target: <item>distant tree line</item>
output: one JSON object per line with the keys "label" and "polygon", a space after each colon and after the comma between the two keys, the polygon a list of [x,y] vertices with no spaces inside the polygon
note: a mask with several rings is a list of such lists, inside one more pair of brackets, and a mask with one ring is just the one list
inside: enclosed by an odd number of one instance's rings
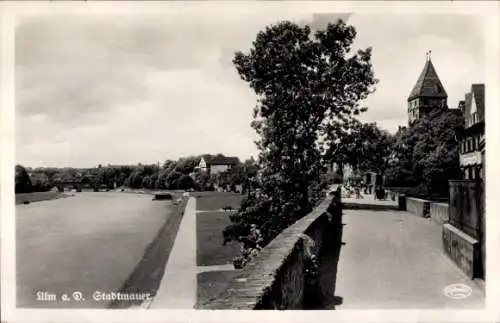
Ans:
{"label": "distant tree line", "polygon": [[117,187],[128,187],[134,189],[184,189],[213,190],[217,186],[233,187],[237,185],[245,185],[250,177],[254,177],[256,170],[255,162],[252,158],[243,163],[239,163],[227,171],[210,176],[208,173],[196,172],[195,168],[203,157],[209,158],[213,156],[226,157],[222,154],[214,155],[204,154],[206,155],[184,157],[177,160],[167,160],[161,165],[157,164],[141,165],[110,165],[106,166],[100,165],[94,168],[41,168],[27,169],[21,165],[16,165],[15,184],[15,193],[22,193],[51,190],[55,187],[61,190],[64,183],[77,182],[79,187],[98,189],[113,189]]}

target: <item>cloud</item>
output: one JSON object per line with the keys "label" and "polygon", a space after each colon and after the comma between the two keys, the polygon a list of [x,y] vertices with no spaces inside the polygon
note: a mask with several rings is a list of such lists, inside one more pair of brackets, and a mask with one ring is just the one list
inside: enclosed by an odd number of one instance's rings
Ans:
{"label": "cloud", "polygon": [[34,17],[23,20],[16,31],[16,146],[17,162],[27,165],[86,166],[111,163],[116,164],[150,162],[187,155],[220,152],[237,156],[244,159],[257,153],[253,142],[257,137],[250,125],[255,96],[246,83],[241,80],[232,63],[235,51],[248,51],[257,33],[267,25],[285,19],[309,24],[314,28],[322,28],[340,17],[356,27],[358,33],[354,49],[373,46],[373,61],[376,75],[380,80],[376,91],[365,103],[370,109],[363,117],[393,131],[406,122],[406,98],[423,68],[426,50],[432,49],[434,63],[448,93],[450,106],[455,106],[473,82],[482,82],[484,73],[482,29],[481,21],[465,16],[413,16],[326,14],[304,15],[267,14],[257,15],[213,15],[170,15],[118,17],[114,16],[68,16]]}
{"label": "cloud", "polygon": [[432,60],[439,76],[448,95],[448,106],[455,109],[473,82],[484,83],[484,75],[485,71],[484,58],[483,30],[481,18],[476,16],[456,15],[428,15],[424,16],[410,15],[405,16],[397,15],[353,15],[349,22],[357,28],[357,37],[353,46],[363,48],[373,45],[373,63],[376,76],[380,81],[374,94],[369,97],[364,104],[370,109],[361,117],[366,120],[376,120],[381,126],[385,123],[390,131],[396,131],[398,127],[397,120],[401,126],[407,124],[407,98],[422,71],[426,58],[425,54],[428,50],[432,50]]}

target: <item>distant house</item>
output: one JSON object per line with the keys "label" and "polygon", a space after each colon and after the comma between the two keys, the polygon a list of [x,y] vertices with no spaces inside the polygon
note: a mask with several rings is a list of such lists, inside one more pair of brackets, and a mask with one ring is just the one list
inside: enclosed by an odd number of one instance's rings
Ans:
{"label": "distant house", "polygon": [[460,102],[459,106],[462,111],[465,121],[465,129],[460,141],[460,165],[464,179],[484,179],[484,173],[485,121],[484,117],[485,107],[484,97],[485,93],[485,88],[484,84],[472,84],[470,92],[465,95],[465,100]]}
{"label": "distant house", "polygon": [[212,175],[226,171],[239,164],[239,160],[238,157],[227,157],[218,155],[216,156],[205,156],[201,157],[199,164],[194,168],[202,172],[207,172]]}

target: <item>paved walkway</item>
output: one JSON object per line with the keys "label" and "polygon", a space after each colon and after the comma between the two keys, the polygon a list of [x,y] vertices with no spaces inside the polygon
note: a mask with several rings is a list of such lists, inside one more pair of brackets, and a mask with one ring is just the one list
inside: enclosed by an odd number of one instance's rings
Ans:
{"label": "paved walkway", "polygon": [[155,298],[150,307],[158,309],[192,309],[196,302],[197,275],[198,271],[196,261],[196,198],[190,197],[186,206],[184,214],[175,242],[165,269],[165,273]]}
{"label": "paved walkway", "polygon": [[349,198],[343,197],[342,200],[343,203],[353,203],[369,205],[371,205],[392,206],[397,207],[399,202],[388,199],[383,200],[379,200],[375,199],[372,195],[361,194],[362,198],[358,199],[357,199],[353,197]]}
{"label": "paved walkway", "polygon": [[[336,291],[335,295],[342,298],[342,304],[335,309],[404,309],[427,308],[479,308],[484,306],[484,293],[474,283],[467,279],[442,251],[441,227],[430,220],[418,217],[406,212],[393,211],[344,210],[343,223],[344,223],[343,242],[338,266]],[[460,300],[450,299],[443,294],[443,290],[446,286],[457,283],[464,284],[472,288],[472,293],[468,298]]]}
{"label": "paved walkway", "polygon": [[[372,206],[386,206],[390,208],[398,208],[398,201],[396,200],[394,201],[390,199],[380,200],[375,199],[373,194],[364,194],[362,191],[360,192],[361,198],[357,199],[353,193],[351,197],[347,197],[345,189],[342,189],[342,202],[345,204],[358,204]],[[339,185],[333,185],[330,189],[330,191],[335,191]]]}
{"label": "paved walkway", "polygon": [[193,309],[196,304],[197,298],[197,274],[210,271],[230,271],[235,270],[233,264],[208,266],[197,266],[197,237],[196,214],[208,211],[201,211],[196,209],[196,198],[190,197],[188,201],[178,233],[159,288],[153,301],[148,308],[161,309]]}
{"label": "paved walkway", "polygon": [[[455,308],[480,308],[484,306],[484,292],[460,272],[458,268],[443,254],[441,238],[441,227],[431,220],[418,217],[406,212],[391,210],[344,210],[343,223],[344,223],[343,242],[336,278],[335,301],[341,300],[340,304],[336,304],[335,309],[396,309]],[[157,309],[193,309],[197,299],[197,276],[200,272],[233,270],[233,265],[205,266],[197,266],[196,251],[196,201],[192,196],[188,202],[183,219],[158,292],[150,307]],[[452,284],[464,284],[472,288],[472,293],[468,298],[460,300],[451,299],[444,295],[443,289]],[[362,203],[374,203],[365,198]]]}

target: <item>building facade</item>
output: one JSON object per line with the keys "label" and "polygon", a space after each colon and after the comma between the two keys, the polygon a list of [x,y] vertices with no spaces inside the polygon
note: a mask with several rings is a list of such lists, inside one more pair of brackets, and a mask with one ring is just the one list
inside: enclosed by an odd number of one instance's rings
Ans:
{"label": "building facade", "polygon": [[447,108],[447,94],[439,78],[430,58],[430,54],[428,53],[427,59],[423,69],[419,77],[408,98],[408,124],[410,125],[427,114],[431,109],[438,108]]}
{"label": "building facade", "polygon": [[212,156],[211,156],[205,156],[201,158],[199,164],[195,167],[195,171],[207,172],[211,175],[213,175],[224,172],[239,164],[239,161],[237,157]]}
{"label": "building facade", "polygon": [[465,123],[465,128],[460,141],[460,165],[464,179],[484,179],[485,133],[485,121],[484,117],[485,111],[484,94],[485,88],[484,84],[472,84],[470,92],[465,95],[465,100],[460,102],[459,107],[461,108]]}

